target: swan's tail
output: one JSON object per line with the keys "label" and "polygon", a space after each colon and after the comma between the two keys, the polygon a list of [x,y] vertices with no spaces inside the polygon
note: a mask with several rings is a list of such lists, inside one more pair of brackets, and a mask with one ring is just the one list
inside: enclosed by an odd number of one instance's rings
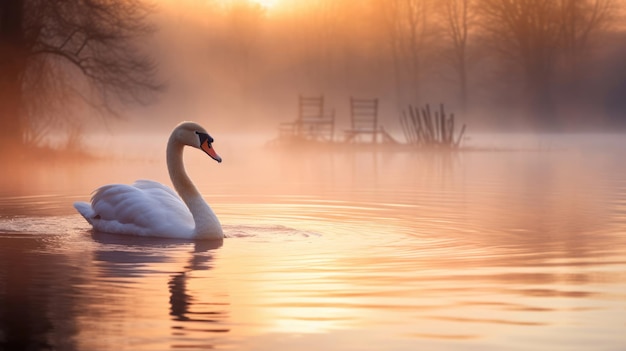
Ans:
{"label": "swan's tail", "polygon": [[88,222],[93,225],[92,219],[94,218],[95,214],[94,210],[93,209],[89,203],[83,202],[76,202],[75,201],[74,206],[76,209],[87,221]]}

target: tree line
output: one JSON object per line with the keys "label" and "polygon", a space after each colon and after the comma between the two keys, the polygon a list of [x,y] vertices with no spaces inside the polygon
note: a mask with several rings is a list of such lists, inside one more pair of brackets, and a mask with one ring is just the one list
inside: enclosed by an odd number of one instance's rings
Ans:
{"label": "tree line", "polygon": [[[454,100],[460,110],[464,111],[471,107],[475,90],[496,90],[505,82],[514,86],[505,90],[511,94],[532,124],[538,127],[558,128],[559,119],[558,112],[559,103],[570,104],[579,100],[592,89],[597,88],[592,81],[593,75],[602,69],[601,56],[611,43],[607,41],[610,35],[623,29],[617,28],[621,18],[619,3],[614,0],[373,0],[366,5],[371,7],[369,22],[380,24],[377,48],[389,53],[393,66],[396,95],[400,104],[413,102],[426,103],[434,94],[428,92],[441,83],[432,82],[447,74],[447,82],[442,88],[453,94],[438,94]],[[491,91],[492,96],[497,98],[498,92]],[[354,19],[348,16],[344,20],[349,21]]]}
{"label": "tree line", "polygon": [[[232,106],[247,106],[245,115],[281,108],[280,95],[293,99],[299,93],[313,92],[334,95],[374,95],[392,103],[387,115],[395,119],[406,105],[443,102],[466,114],[499,114],[510,120],[516,113],[535,128],[557,128],[581,116],[611,114],[623,118],[626,72],[619,70],[626,56],[626,36],[621,26],[623,4],[618,0],[294,0],[281,2],[270,10],[250,0],[210,1],[183,0],[152,5],[140,0],[3,0],[0,5],[0,146],[40,142],[51,128],[80,129],[79,114],[119,115],[129,103],[144,103],[155,100],[167,80],[177,91],[177,82],[185,75],[210,92],[200,98],[217,105],[234,100]],[[162,50],[146,46],[146,39],[151,36],[162,42]],[[164,66],[177,67],[176,72],[161,78],[160,73],[168,71]]]}
{"label": "tree line", "polygon": [[[217,1],[208,3],[198,17],[210,24],[197,28],[198,33],[208,32],[201,44],[207,47],[207,65],[213,68],[212,76],[217,86],[223,82],[216,78],[230,71],[225,80],[242,77],[239,81],[246,89],[244,104],[273,99],[295,89],[299,92],[325,93],[333,97],[353,94],[376,95],[395,106],[386,115],[397,117],[407,105],[445,102],[464,115],[501,115],[500,120],[520,120],[532,128],[560,129],[564,126],[599,122],[599,115],[623,117],[623,92],[626,73],[620,67],[626,55],[626,36],[622,24],[624,5],[620,0],[324,0],[311,1],[299,0],[284,1],[275,9],[263,9],[255,1],[233,0],[230,6],[217,6]],[[246,48],[238,53],[233,47]],[[255,20],[235,21],[243,17]],[[280,91],[270,97],[268,91]]]}

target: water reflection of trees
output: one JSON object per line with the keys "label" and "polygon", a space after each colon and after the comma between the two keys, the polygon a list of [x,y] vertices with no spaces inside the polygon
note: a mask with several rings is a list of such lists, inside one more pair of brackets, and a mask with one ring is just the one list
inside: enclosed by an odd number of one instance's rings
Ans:
{"label": "water reflection of trees", "polygon": [[60,253],[47,252],[49,244],[40,238],[32,236],[24,237],[23,235],[7,236],[0,237],[0,350],[49,350],[56,349],[71,350],[78,349],[73,336],[77,331],[77,315],[81,304],[78,285],[81,272],[68,257]]}

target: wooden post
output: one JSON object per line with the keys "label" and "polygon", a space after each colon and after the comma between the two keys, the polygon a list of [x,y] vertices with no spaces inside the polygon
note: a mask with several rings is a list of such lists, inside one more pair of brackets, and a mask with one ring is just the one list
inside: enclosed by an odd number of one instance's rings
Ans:
{"label": "wooden post", "polygon": [[400,119],[401,129],[402,127],[403,134],[406,140],[410,143],[411,143],[411,141],[407,132],[407,129],[406,112],[405,110],[402,110],[402,114],[399,119]]}
{"label": "wooden post", "polygon": [[455,116],[453,112],[450,116],[449,125],[448,143],[452,145],[454,143],[453,139],[454,133],[454,126]]}
{"label": "wooden post", "polygon": [[419,135],[416,120],[415,122],[414,110],[413,106],[409,105],[409,115],[412,127],[411,132],[413,142],[416,144],[419,142]]}
{"label": "wooden post", "polygon": [[464,123],[461,130],[461,131],[459,135],[456,144],[455,142],[455,147],[459,147],[462,140],[463,135],[466,129],[466,125]]}
{"label": "wooden post", "polygon": [[444,110],[444,106],[442,102],[440,105],[440,125],[441,143],[445,145],[447,143],[446,122],[446,116]]}

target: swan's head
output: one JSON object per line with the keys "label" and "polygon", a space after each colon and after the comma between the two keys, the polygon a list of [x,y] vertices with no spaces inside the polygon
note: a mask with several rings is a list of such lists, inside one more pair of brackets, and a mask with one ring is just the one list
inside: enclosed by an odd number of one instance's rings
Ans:
{"label": "swan's head", "polygon": [[172,134],[172,136],[176,138],[177,141],[185,145],[188,145],[202,150],[212,158],[218,162],[222,163],[222,158],[218,155],[212,146],[214,139],[208,134],[204,128],[197,124],[192,122],[185,122],[177,126]]}

